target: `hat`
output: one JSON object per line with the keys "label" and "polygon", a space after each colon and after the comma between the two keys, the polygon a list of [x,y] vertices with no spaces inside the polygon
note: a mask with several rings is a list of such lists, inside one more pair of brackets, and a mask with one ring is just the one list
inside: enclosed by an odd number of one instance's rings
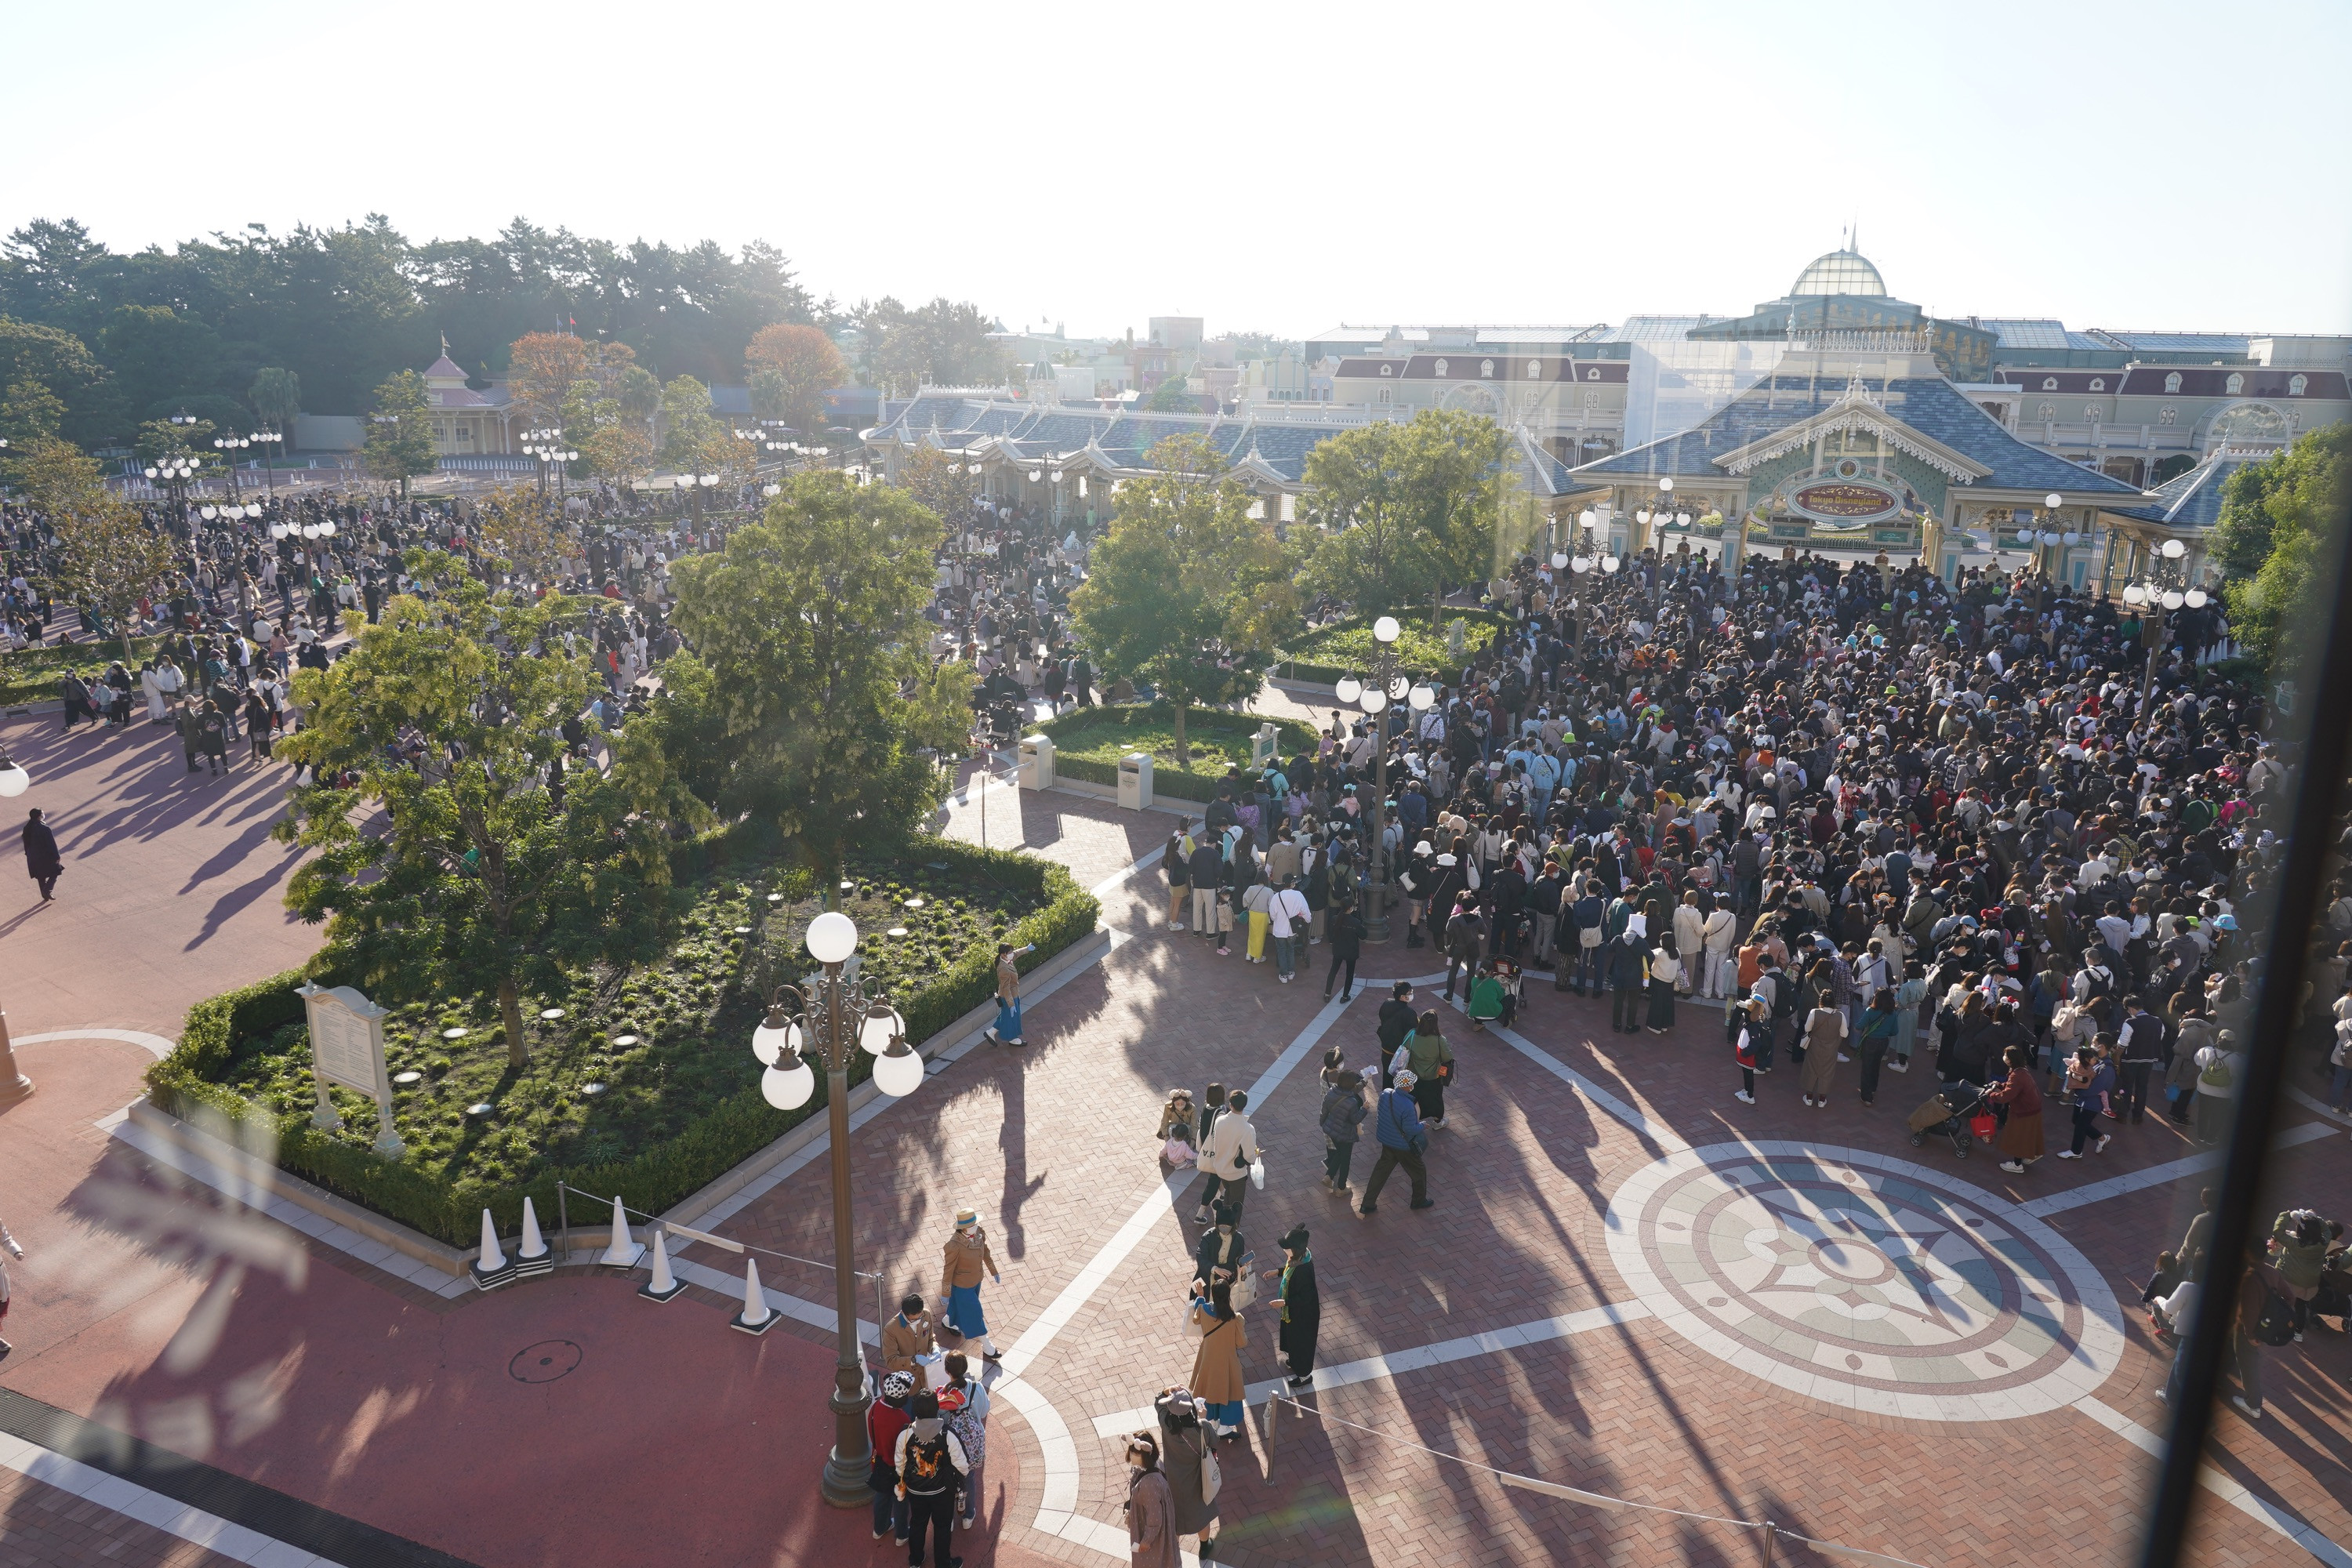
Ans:
{"label": "hat", "polygon": [[1307,1226],[1301,1224],[1295,1226],[1279,1238],[1279,1245],[1286,1250],[1302,1250],[1308,1245],[1309,1234]]}
{"label": "hat", "polygon": [[979,1222],[976,1210],[970,1207],[963,1207],[957,1212],[954,1222],[956,1228],[961,1229],[976,1226]]}
{"label": "hat", "polygon": [[2214,923],[2218,930],[2228,931],[2235,931],[2238,928],[2233,916],[2225,914],[2219,917]]}
{"label": "hat", "polygon": [[906,1397],[913,1388],[913,1379],[909,1373],[901,1371],[887,1373],[882,1380],[882,1392],[885,1399],[898,1399]]}
{"label": "hat", "polygon": [[1450,853],[1437,855],[1434,864],[1443,867],[1451,867],[1457,864],[1457,858]]}
{"label": "hat", "polygon": [[1428,839],[1423,839],[1414,846],[1412,853],[1417,854],[1430,854],[1433,852],[1433,846]]}
{"label": "hat", "polygon": [[939,1400],[932,1392],[926,1390],[914,1394],[909,1405],[909,1413],[915,1420],[936,1419],[939,1415]]}
{"label": "hat", "polygon": [[1402,1089],[1411,1089],[1417,1082],[1417,1075],[1409,1069],[1402,1069],[1393,1074],[1393,1087]]}

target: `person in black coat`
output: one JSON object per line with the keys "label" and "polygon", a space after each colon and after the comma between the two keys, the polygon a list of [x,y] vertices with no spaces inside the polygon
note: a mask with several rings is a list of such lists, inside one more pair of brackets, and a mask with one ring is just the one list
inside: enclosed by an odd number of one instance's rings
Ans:
{"label": "person in black coat", "polygon": [[1287,1385],[1294,1390],[1311,1387],[1315,1352],[1319,1331],[1319,1298],[1307,1226],[1296,1226],[1279,1240],[1286,1257],[1282,1269],[1265,1271],[1265,1279],[1277,1281],[1277,1305],[1281,1316],[1276,1345],[1288,1367]]}
{"label": "person in black coat", "polygon": [[62,870],[61,858],[54,833],[43,821],[40,808],[36,807],[29,810],[22,838],[29,875],[37,883],[42,901],[53,901],[55,885]]}
{"label": "person in black coat", "polygon": [[1397,981],[1392,988],[1391,997],[1380,1007],[1377,1023],[1383,1087],[1389,1084],[1388,1064],[1404,1037],[1417,1026],[1418,1016],[1412,1005],[1413,989],[1410,982]]}

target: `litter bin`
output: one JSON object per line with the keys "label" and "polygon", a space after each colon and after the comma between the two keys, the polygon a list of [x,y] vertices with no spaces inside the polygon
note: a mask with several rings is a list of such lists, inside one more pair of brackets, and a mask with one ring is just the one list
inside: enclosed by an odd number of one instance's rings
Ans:
{"label": "litter bin", "polygon": [[1033,790],[1043,790],[1054,787],[1055,780],[1055,747],[1050,736],[1040,733],[1023,738],[1018,744],[1018,775],[1021,787]]}
{"label": "litter bin", "polygon": [[1120,806],[1132,809],[1148,808],[1153,805],[1152,760],[1149,754],[1135,752],[1122,758],[1118,770],[1118,803]]}
{"label": "litter bin", "polygon": [[1263,723],[1252,737],[1252,768],[1261,769],[1276,761],[1279,746],[1279,736],[1275,725],[1271,721]]}

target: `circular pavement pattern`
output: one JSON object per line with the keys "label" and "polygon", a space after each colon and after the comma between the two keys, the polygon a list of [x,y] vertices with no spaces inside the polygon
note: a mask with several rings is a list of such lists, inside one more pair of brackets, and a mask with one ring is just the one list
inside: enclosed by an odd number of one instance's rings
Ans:
{"label": "circular pavement pattern", "polygon": [[1637,1298],[1667,1325],[1698,1348],[1787,1390],[1851,1409],[1931,1421],[1998,1421],[2058,1408],[2094,1392],[2117,1366],[2125,1342],[2119,1308],[2093,1265],[2047,1225],[2007,1201],[1930,1168],[1860,1151],[1765,1141],[1675,1152],[1633,1173],[1612,1196],[1606,1221],[1611,1258]]}

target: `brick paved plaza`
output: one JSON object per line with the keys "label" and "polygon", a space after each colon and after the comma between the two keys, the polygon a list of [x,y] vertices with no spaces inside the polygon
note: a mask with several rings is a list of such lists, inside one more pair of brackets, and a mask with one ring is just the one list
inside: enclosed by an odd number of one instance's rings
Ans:
{"label": "brick paved plaza", "polygon": [[[1296,985],[1166,930],[1157,868],[1118,880],[1179,818],[992,787],[987,839],[1060,858],[1102,892],[1110,951],[1029,1004],[1027,1051],[971,1048],[854,1135],[859,1254],[898,1292],[936,1289],[940,1244],[958,1206],[979,1209],[1005,1274],[982,1298],[1004,1360],[968,1563],[1112,1563],[1123,1550],[1118,1436],[1192,1365],[1180,1295],[1190,1272],[1192,1182],[1167,1180],[1151,1135],[1168,1088],[1250,1087],[1269,1174],[1241,1222],[1265,1265],[1290,1223],[1309,1225],[1326,1306],[1317,1390],[1227,1449],[1221,1559],[1247,1564],[1761,1563],[1767,1546],[1744,1520],[1925,1565],[2128,1562],[2164,1426],[2164,1358],[2136,1304],[2147,1267],[2195,1208],[2198,1149],[2166,1122],[2121,1129],[2105,1156],[2013,1176],[1906,1137],[1905,1116],[1934,1086],[1916,1071],[1862,1108],[1846,1079],[1828,1110],[1803,1110],[1786,1070],[1743,1107],[1714,1008],[1686,1004],[1670,1037],[1611,1035],[1604,1004],[1535,987],[1515,1032],[1450,1031],[1462,1070],[1428,1162],[1435,1209],[1411,1213],[1398,1191],[1368,1220],[1320,1189],[1318,1060],[1328,1044],[1367,1065],[1379,993],[1324,1005],[1319,963]],[[159,732],[56,740],[22,721],[5,732],[58,827],[68,867],[58,906],[33,912],[28,882],[0,882],[1,1004],[20,1047],[39,1093],[0,1117],[0,1215],[25,1247],[0,1385],[482,1568],[562,1563],[888,1563],[904,1557],[814,1492],[827,1440],[831,1336],[793,1318],[759,1340],[726,1331],[734,1302],[707,1287],[740,1259],[693,1246],[688,1302],[656,1310],[625,1280],[577,1268],[488,1296],[437,1297],[141,1153],[102,1130],[190,1001],[299,962],[316,939],[278,906],[288,857],[266,837],[282,774],[189,779]],[[2210,1565],[2352,1561],[2347,1342],[2318,1331],[2266,1356],[2264,1419],[2221,1413],[2193,1555]],[[209,1527],[56,1468],[15,1438],[0,1441],[0,1565],[237,1562],[187,1539]],[[783,1253],[830,1255],[827,1163],[814,1158],[704,1225]],[[2343,1129],[2298,1103],[2275,1165],[2282,1205],[2342,1193],[2352,1165]],[[1279,1385],[1270,1306],[1247,1314],[1253,1400]],[[826,1271],[761,1259],[773,1296],[829,1304]],[[1433,964],[1399,942],[1368,950],[1363,979],[1424,978]],[[1610,1510],[1503,1485],[1498,1470],[1672,1510]],[[966,781],[947,830],[977,838],[980,802]],[[1784,1534],[1771,1563],[1839,1562]]]}

